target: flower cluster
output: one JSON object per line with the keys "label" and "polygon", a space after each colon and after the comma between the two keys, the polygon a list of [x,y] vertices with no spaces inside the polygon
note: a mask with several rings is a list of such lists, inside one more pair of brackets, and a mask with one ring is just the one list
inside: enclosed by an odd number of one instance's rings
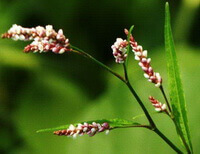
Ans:
{"label": "flower cluster", "polygon": [[[147,58],[147,50],[143,50],[142,46],[138,45],[138,44],[134,39],[132,35],[130,35],[130,44],[135,55],[135,59],[138,61],[139,61],[139,65],[142,69],[144,72],[144,77],[148,79],[148,81],[154,83],[156,87],[160,87],[162,83],[162,79],[159,73],[154,72],[150,64],[151,60],[151,58]],[[125,34],[128,35],[128,31],[129,30],[125,29]]]}
{"label": "flower cluster", "polygon": [[106,135],[108,133],[110,128],[109,124],[105,122],[106,123],[101,124],[94,122],[91,124],[86,123],[82,124],[77,124],[79,125],[75,126],[71,124],[68,129],[64,130],[62,130],[54,131],[54,134],[57,135],[61,136],[63,135],[75,138],[79,135],[80,136],[85,135],[83,134],[88,134],[89,136],[93,136],[97,133],[101,132],[106,131]]}
{"label": "flower cluster", "polygon": [[63,33],[63,31],[61,28],[57,33],[53,28],[53,26],[49,25],[48,24],[45,28],[41,26],[38,26],[34,28],[25,28],[21,26],[14,24],[8,31],[8,32],[2,35],[2,38],[12,38],[13,40],[32,41],[33,39],[33,42],[29,45],[25,47],[24,52],[31,52],[29,51],[38,52],[43,52],[52,51],[52,52],[61,54],[67,51],[68,51],[72,50],[70,48],[69,39],[67,39]]}
{"label": "flower cluster", "polygon": [[164,112],[162,111],[167,112],[166,108],[166,104],[163,104],[154,98],[155,97],[150,96],[149,99],[152,104],[155,108],[155,110],[159,112]]}
{"label": "flower cluster", "polygon": [[124,63],[125,60],[127,56],[127,47],[128,43],[127,41],[120,38],[117,38],[115,43],[111,47],[113,51],[113,56],[115,57],[116,61],[116,63]]}

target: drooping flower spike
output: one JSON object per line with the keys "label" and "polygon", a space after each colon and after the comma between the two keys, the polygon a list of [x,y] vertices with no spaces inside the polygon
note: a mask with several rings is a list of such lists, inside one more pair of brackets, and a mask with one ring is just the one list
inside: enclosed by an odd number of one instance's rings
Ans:
{"label": "drooping flower spike", "polygon": [[155,97],[149,96],[149,99],[152,104],[155,108],[156,111],[161,112],[166,112],[167,114],[167,111],[166,104],[163,104],[154,98]]}
{"label": "drooping flower spike", "polygon": [[115,58],[116,63],[124,63],[125,60],[127,56],[127,47],[128,43],[127,41],[122,39],[123,38],[117,38],[116,41],[111,47],[113,51],[113,55]]}
{"label": "drooping flower spike", "polygon": [[63,31],[61,28],[57,33],[53,28],[53,26],[49,25],[48,24],[45,28],[41,26],[38,26],[34,28],[25,28],[21,26],[14,24],[8,31],[8,32],[3,34],[2,37],[3,38],[11,38],[14,40],[29,41],[33,41],[31,44],[25,47],[24,52],[26,52],[26,53],[31,51],[36,52],[43,52],[52,51],[52,52],[61,54],[67,51],[71,51],[69,42],[69,38],[68,40],[63,33]]}
{"label": "drooping flower spike", "polygon": [[[135,58],[138,62],[139,60],[139,65],[142,69],[144,72],[144,77],[148,79],[148,81],[154,83],[156,87],[160,87],[162,84],[162,79],[159,73],[154,72],[153,69],[150,64],[151,60],[151,58],[147,58],[147,50],[143,50],[142,46],[137,43],[131,33],[130,38],[130,44],[135,55]],[[129,30],[125,29],[125,33],[128,37],[128,31]]]}
{"label": "drooping flower spike", "polygon": [[105,122],[105,123],[102,124],[94,122],[92,124],[88,124],[88,123],[81,124],[81,123],[76,126],[75,126],[71,124],[68,129],[55,131],[54,132],[55,135],[64,136],[66,136],[76,138],[78,135],[81,136],[85,134],[88,134],[89,136],[93,136],[98,133],[106,131],[106,134],[108,134],[110,128],[109,124]]}

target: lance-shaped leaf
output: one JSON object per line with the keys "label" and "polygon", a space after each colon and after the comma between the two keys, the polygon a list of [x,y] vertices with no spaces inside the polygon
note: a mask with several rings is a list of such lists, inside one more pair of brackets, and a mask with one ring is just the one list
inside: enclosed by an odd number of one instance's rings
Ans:
{"label": "lance-shaped leaf", "polygon": [[[72,125],[76,127],[80,124],[84,124],[85,123],[89,124],[93,124],[94,122],[99,124],[108,123],[109,127],[109,129],[121,128],[132,127],[145,127],[145,126],[138,124],[140,123],[135,123],[135,122],[123,119],[112,119],[106,120],[108,119],[103,119],[101,120],[96,120],[84,122],[79,123],[75,123]],[[68,125],[65,125],[57,127],[45,129],[38,130],[37,133],[44,132],[50,132],[60,130],[64,130],[69,128],[71,124],[66,124]]]}
{"label": "lance-shaped leaf", "polygon": [[167,63],[168,77],[169,87],[170,101],[172,106],[172,110],[174,117],[174,121],[177,129],[177,133],[178,133],[180,137],[182,142],[190,154],[192,151],[192,145],[190,137],[187,114],[185,98],[181,80],[180,75],[179,68],[177,60],[173,38],[171,29],[170,20],[170,16],[169,7],[168,3],[166,3],[165,14],[165,47],[167,58]]}

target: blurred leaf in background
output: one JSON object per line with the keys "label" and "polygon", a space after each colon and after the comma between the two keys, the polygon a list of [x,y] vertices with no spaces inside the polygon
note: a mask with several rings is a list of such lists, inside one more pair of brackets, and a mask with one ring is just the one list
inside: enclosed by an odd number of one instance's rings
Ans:
{"label": "blurred leaf in background", "polygon": [[[15,153],[93,153],[143,153],[148,151],[148,153],[173,153],[173,151],[169,151],[169,147],[154,134],[142,129],[132,129],[114,130],[108,136],[101,134],[91,138],[86,136],[73,140],[69,138],[53,136],[52,134],[38,134],[34,132],[39,129],[57,126],[81,121],[106,118],[122,118],[129,119],[142,112],[124,85],[93,63],[83,58],[73,54],[56,55],[51,53],[43,54],[25,54],[21,51],[26,43],[0,39],[0,46],[0,152]],[[164,32],[164,7],[165,1],[158,0],[110,1],[103,0],[99,1],[57,0],[0,0],[0,33],[5,32],[12,24],[16,23],[28,27],[51,24],[57,29],[62,28],[73,44],[89,52],[100,60],[106,64],[111,66],[117,71],[122,73],[122,69],[119,65],[115,65],[110,47],[117,37],[126,37],[123,33],[123,29],[135,25],[133,32],[137,40],[147,49],[152,60],[153,67],[160,72],[164,79],[164,84],[167,83],[163,36]],[[198,145],[200,141],[199,129],[200,125],[200,117],[198,101],[200,100],[198,93],[200,85],[199,78],[199,47],[200,41],[198,28],[200,23],[199,16],[200,7],[193,7],[188,9],[194,12],[191,18],[187,18],[189,26],[185,26],[187,29],[182,28],[182,33],[178,31],[175,38],[186,37],[186,40],[178,42],[177,52],[183,77],[183,83],[185,88],[186,100],[188,103],[188,115],[194,149],[194,153],[200,152]],[[158,100],[164,101],[155,88],[142,77],[142,72],[138,67],[133,57],[130,57],[130,78],[136,90],[141,95],[149,110],[154,110],[148,100],[149,94],[154,95],[158,95]],[[179,145],[179,142],[173,125],[165,115],[153,115],[156,121],[169,138]],[[185,7],[186,0],[184,1],[174,1],[170,3],[172,11],[172,25],[177,20],[180,27],[185,20],[178,20]],[[144,118],[140,117],[137,122],[144,122]],[[188,30],[185,37],[183,32]],[[194,2],[187,0],[188,4]],[[178,30],[175,28],[175,35]]]}

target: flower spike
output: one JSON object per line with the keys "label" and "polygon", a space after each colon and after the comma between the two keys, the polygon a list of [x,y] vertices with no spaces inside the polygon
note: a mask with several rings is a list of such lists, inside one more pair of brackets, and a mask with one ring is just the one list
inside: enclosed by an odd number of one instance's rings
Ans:
{"label": "flower spike", "polygon": [[[159,73],[154,72],[153,69],[150,64],[151,60],[151,58],[147,58],[147,54],[148,54],[147,50],[143,50],[143,47],[137,43],[132,35],[130,35],[130,44],[135,55],[135,58],[138,62],[139,60],[139,65],[142,69],[144,72],[144,77],[148,79],[148,81],[154,83],[156,87],[160,87],[162,84],[162,79]],[[125,34],[128,35],[128,31],[129,30],[125,29]]]}
{"label": "flower spike", "polygon": [[41,54],[41,52],[45,52],[52,51],[52,52],[61,54],[67,51],[71,51],[69,42],[69,38],[68,40],[63,33],[63,31],[61,28],[57,33],[53,28],[53,26],[49,25],[45,26],[47,27],[38,26],[34,28],[25,28],[21,26],[14,24],[8,31],[8,32],[3,34],[2,37],[3,38],[11,38],[14,40],[29,41],[33,41],[31,44],[25,47],[24,52],[29,53],[27,52],[33,51],[34,53],[39,51]]}
{"label": "flower spike", "polygon": [[116,63],[124,63],[125,60],[127,56],[127,47],[128,43],[127,41],[122,39],[123,38],[117,38],[115,43],[111,47],[113,51],[113,55],[115,58]]}
{"label": "flower spike", "polygon": [[161,112],[167,112],[166,105],[167,104],[163,104],[154,98],[155,97],[149,96],[149,99],[152,104],[155,108],[156,111]]}
{"label": "flower spike", "polygon": [[62,136],[64,135],[70,137],[76,138],[78,135],[81,136],[85,134],[88,134],[89,136],[93,136],[98,133],[106,131],[106,134],[108,134],[108,133],[110,129],[110,128],[109,124],[105,122],[105,123],[102,124],[94,122],[91,124],[86,123],[82,124],[80,123],[76,126],[75,126],[71,124],[68,129],[64,130],[62,130],[54,131],[54,134],[57,135]]}

